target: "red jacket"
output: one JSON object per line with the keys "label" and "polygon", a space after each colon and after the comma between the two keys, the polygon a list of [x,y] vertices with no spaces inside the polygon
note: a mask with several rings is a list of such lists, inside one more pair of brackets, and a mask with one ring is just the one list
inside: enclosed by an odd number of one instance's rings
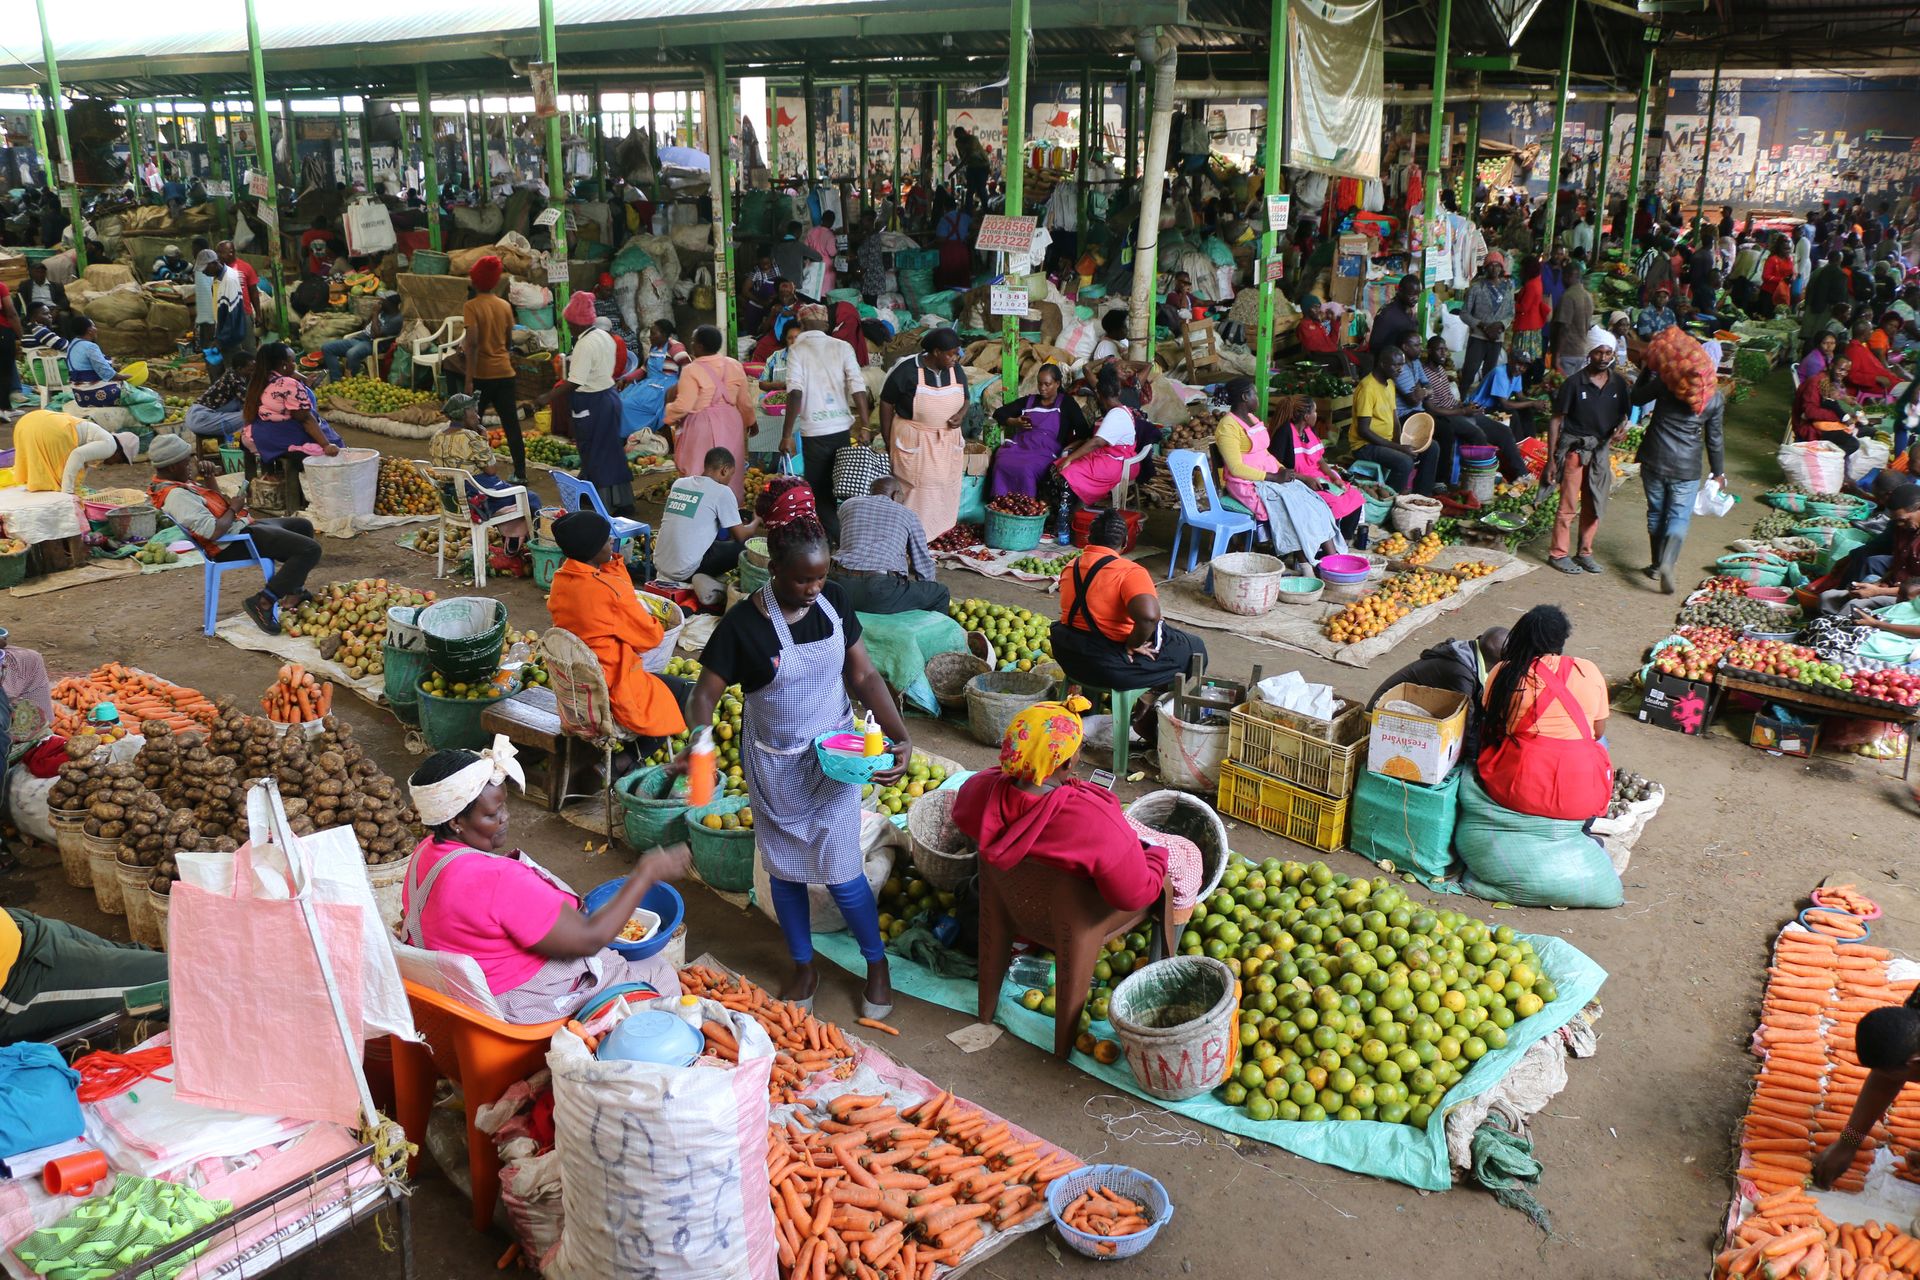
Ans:
{"label": "red jacket", "polygon": [[1515,302],[1514,327],[1515,331],[1528,332],[1544,329],[1551,319],[1552,308],[1545,298],[1540,277],[1535,276],[1521,287]]}
{"label": "red jacket", "polygon": [[1070,778],[1039,797],[1026,793],[997,767],[976,774],[961,785],[953,810],[954,823],[979,845],[981,858],[999,869],[1013,868],[1031,854],[1042,862],[1092,878],[1103,899],[1117,911],[1143,910],[1163,894],[1169,852],[1163,847],[1145,845],[1127,821],[1120,803],[1111,793],[1088,782]]}
{"label": "red jacket", "polygon": [[1828,406],[1827,397],[1833,391],[1828,375],[1824,372],[1803,381],[1795,393],[1791,416],[1791,422],[1796,439],[1807,441],[1817,440],[1822,432],[1838,429],[1840,415]]}
{"label": "red jacket", "polygon": [[[1877,355],[1865,341],[1853,340],[1846,349],[1845,356],[1851,363],[1846,386],[1859,390],[1874,392],[1886,390],[1899,380],[1881,361]],[[1886,379],[1884,387],[1881,379]]]}

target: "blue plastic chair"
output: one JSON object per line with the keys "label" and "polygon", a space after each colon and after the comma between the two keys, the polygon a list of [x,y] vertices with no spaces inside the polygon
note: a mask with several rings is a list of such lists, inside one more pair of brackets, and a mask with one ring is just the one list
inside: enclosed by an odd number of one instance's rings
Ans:
{"label": "blue plastic chair", "polygon": [[625,558],[624,546],[629,541],[638,537],[642,550],[641,563],[645,578],[652,578],[650,547],[651,527],[645,522],[614,516],[608,512],[594,485],[566,472],[552,469],[551,474],[560,495],[560,505],[564,512],[592,510],[608,520],[611,526],[611,540],[617,552]]}
{"label": "blue plastic chair", "polygon": [[211,556],[206,557],[203,569],[203,633],[209,637],[215,634],[219,609],[220,581],[223,574],[232,570],[256,567],[263,573],[263,582],[271,579],[275,571],[274,563],[260,554],[250,536],[244,533],[230,533],[218,539],[221,545],[243,545],[249,554],[247,559],[219,563]]}
{"label": "blue plastic chair", "polygon": [[[1191,532],[1186,569],[1191,572],[1197,564],[1201,531],[1212,533],[1209,559],[1223,555],[1231,545],[1232,539],[1242,533],[1247,533],[1251,547],[1257,523],[1251,515],[1234,513],[1224,506],[1215,489],[1209,457],[1204,451],[1182,449],[1168,453],[1166,464],[1178,496],[1180,509],[1169,559],[1169,580],[1179,571],[1178,559],[1183,535]],[[1206,501],[1204,508],[1198,504],[1194,476],[1200,475]]]}

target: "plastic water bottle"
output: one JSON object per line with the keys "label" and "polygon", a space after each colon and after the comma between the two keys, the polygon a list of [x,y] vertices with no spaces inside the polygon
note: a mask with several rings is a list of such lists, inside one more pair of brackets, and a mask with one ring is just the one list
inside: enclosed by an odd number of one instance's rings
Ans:
{"label": "plastic water bottle", "polygon": [[672,1012],[679,1018],[697,1031],[701,1029],[704,1019],[700,999],[692,995],[683,995],[670,1006]]}
{"label": "plastic water bottle", "polygon": [[1044,952],[1028,951],[1015,958],[1009,970],[1010,976],[1016,985],[1024,988],[1044,990],[1054,984],[1055,966],[1053,959]]}

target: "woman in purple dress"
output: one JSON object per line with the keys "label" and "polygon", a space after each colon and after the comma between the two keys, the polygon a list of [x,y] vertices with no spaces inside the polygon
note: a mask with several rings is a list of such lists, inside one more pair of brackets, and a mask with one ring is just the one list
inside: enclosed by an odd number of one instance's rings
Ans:
{"label": "woman in purple dress", "polygon": [[1076,400],[1064,392],[1059,367],[1050,364],[1041,366],[1036,374],[1036,393],[1009,402],[993,413],[1008,435],[995,453],[988,484],[988,500],[1012,493],[1037,498],[1041,481],[1064,450],[1090,437],[1092,433]]}

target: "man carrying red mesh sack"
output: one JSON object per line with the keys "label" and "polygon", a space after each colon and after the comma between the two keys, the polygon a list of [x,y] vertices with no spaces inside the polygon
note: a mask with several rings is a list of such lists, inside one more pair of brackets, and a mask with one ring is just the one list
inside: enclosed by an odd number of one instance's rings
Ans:
{"label": "man carrying red mesh sack", "polygon": [[1699,342],[1675,325],[1658,333],[1645,349],[1641,373],[1633,388],[1632,403],[1652,406],[1637,457],[1647,500],[1651,560],[1642,573],[1658,582],[1663,593],[1674,593],[1674,572],[1701,483],[1701,454],[1704,449],[1709,475],[1724,486],[1723,424],[1724,402],[1718,388],[1714,362]]}

